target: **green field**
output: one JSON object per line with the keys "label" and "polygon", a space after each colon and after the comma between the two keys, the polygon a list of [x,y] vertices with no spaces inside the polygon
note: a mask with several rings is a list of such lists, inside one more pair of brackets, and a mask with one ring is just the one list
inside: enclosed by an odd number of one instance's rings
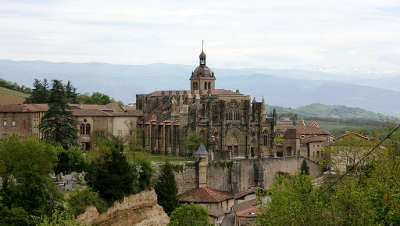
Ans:
{"label": "green field", "polygon": [[187,157],[173,156],[168,156],[157,154],[151,154],[151,160],[154,162],[160,162],[171,161],[169,162],[178,161],[194,161],[195,159],[191,157]]}

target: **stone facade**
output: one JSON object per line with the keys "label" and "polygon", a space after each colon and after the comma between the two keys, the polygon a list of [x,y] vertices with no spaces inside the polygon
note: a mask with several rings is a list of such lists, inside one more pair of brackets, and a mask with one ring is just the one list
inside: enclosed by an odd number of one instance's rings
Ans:
{"label": "stone facade", "polygon": [[[78,142],[83,150],[90,150],[96,137],[117,137],[126,138],[136,132],[136,126],[137,122],[142,116],[141,112],[134,109],[125,109],[116,104],[100,105],[70,104],[72,112],[77,122],[78,138]],[[47,104],[12,104],[8,105],[0,105],[0,138],[13,134],[17,134],[23,139],[31,136],[40,138],[42,136],[39,130],[39,125],[42,118],[48,109]]]}
{"label": "stone facade", "polygon": [[208,140],[207,149],[210,153],[210,160],[214,160],[222,152],[229,152],[229,158],[249,158],[267,156],[275,156],[274,145],[276,118],[276,114],[272,117],[267,117],[264,101],[257,102],[254,98],[252,102],[250,97],[239,92],[221,89],[215,89],[215,75],[206,65],[206,57],[203,51],[200,55],[200,64],[192,73],[190,80],[191,90],[157,91],[147,94],[140,94],[136,96],[136,106],[138,110],[143,111],[143,118],[138,123],[138,129],[143,147],[155,153],[179,155],[186,155],[185,140],[191,132],[203,135]]}

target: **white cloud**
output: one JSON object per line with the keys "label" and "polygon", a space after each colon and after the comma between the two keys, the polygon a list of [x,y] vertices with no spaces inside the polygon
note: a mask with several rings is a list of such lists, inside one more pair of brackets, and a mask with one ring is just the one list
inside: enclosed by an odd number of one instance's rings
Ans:
{"label": "white cloud", "polygon": [[225,0],[213,1],[155,1],[151,0],[141,1],[92,1],[86,0],[56,1],[50,0],[26,1],[0,0],[2,4],[0,11],[0,58],[24,60],[31,59],[80,62],[95,61],[114,63],[140,64],[160,62],[170,63],[197,64],[197,57],[200,47],[200,40],[205,39],[209,65],[213,67],[269,67],[310,69],[317,68],[333,68],[337,71],[350,71],[354,70],[383,72],[388,71],[400,73],[400,46],[400,31],[397,27],[400,23],[400,2],[392,0],[349,0],[255,1],[229,1]]}

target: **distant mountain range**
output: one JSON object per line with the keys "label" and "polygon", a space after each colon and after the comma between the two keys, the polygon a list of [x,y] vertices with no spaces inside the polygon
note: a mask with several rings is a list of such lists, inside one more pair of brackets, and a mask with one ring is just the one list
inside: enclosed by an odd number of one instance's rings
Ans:
{"label": "distant mountain range", "polygon": [[[396,77],[373,79],[349,79],[348,75],[338,74],[335,81],[335,74],[319,72],[310,72],[298,70],[234,69],[222,69],[214,68],[210,68],[215,72],[217,88],[230,89],[234,90],[238,89],[243,93],[254,96],[260,101],[263,96],[266,103],[272,105],[296,107],[317,103],[332,105],[343,105],[367,109],[369,111],[391,115],[400,116],[400,76]],[[134,65],[122,65],[99,63],[56,63],[44,61],[20,61],[0,60],[0,78],[31,87],[34,78],[40,78],[70,80],[80,93],[100,91],[126,103],[135,102],[136,94],[147,93],[157,90],[166,90],[189,89],[189,78],[195,66],[164,64]]]}

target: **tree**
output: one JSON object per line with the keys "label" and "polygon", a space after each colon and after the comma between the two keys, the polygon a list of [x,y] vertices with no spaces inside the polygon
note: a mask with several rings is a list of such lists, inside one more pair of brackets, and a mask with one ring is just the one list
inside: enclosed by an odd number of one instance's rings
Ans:
{"label": "tree", "polygon": [[176,183],[173,170],[173,165],[172,165],[168,162],[166,162],[161,168],[161,174],[159,178],[158,177],[158,181],[155,185],[155,190],[157,194],[158,203],[163,207],[165,212],[169,215],[170,215],[173,210],[178,206],[178,202],[177,193],[178,192]]}
{"label": "tree", "polygon": [[68,104],[68,100],[65,94],[65,88],[62,83],[58,80],[53,80],[52,88],[49,99],[49,108],[43,117],[40,123],[39,128],[43,135],[43,139],[49,142],[59,143],[65,148],[76,144],[77,135],[76,122]]}
{"label": "tree", "polygon": [[187,137],[186,142],[186,146],[189,152],[188,154],[191,155],[197,150],[201,143],[206,143],[206,138],[200,134],[196,133],[190,133]]}
{"label": "tree", "polygon": [[73,87],[70,81],[68,81],[65,87],[66,98],[68,99],[68,103],[75,104],[79,103],[78,102],[78,94],[76,92],[76,88]]}
{"label": "tree", "polygon": [[66,149],[61,149],[58,154],[58,159],[57,164],[54,170],[56,174],[63,172],[65,175],[74,171],[77,172],[82,172],[84,168],[84,159],[83,152],[79,149],[75,147],[70,147],[69,149],[65,150]]}
{"label": "tree", "polygon": [[308,175],[309,175],[309,166],[308,166],[306,161],[304,158],[303,160],[300,171],[301,171],[301,174]]}
{"label": "tree", "polygon": [[305,175],[295,175],[293,176],[279,176],[275,178],[273,186],[271,190],[269,190],[270,201],[262,205],[257,216],[256,225],[320,225],[326,223],[327,219],[323,216],[324,206],[323,207],[321,192],[317,189],[313,189],[310,177]]}
{"label": "tree", "polygon": [[44,79],[43,82],[37,79],[35,79],[34,82],[32,92],[30,96],[26,99],[26,103],[31,104],[40,104],[47,103],[49,99],[50,94],[49,87],[47,79]]}
{"label": "tree", "polygon": [[79,97],[79,102],[85,104],[94,104],[105,105],[110,103],[115,102],[115,100],[107,95],[99,92],[95,92],[91,95],[87,94],[81,94]]}
{"label": "tree", "polygon": [[12,208],[20,208],[30,215],[39,216],[49,214],[52,212],[62,198],[55,184],[50,179],[48,174],[52,172],[56,161],[56,147],[33,138],[21,141],[16,135],[0,139],[0,176],[2,179],[2,186],[0,189],[0,208],[7,207],[9,211],[19,214],[23,214],[22,212]]}
{"label": "tree", "polygon": [[209,226],[213,225],[209,220],[208,214],[206,210],[201,206],[192,203],[188,204],[184,204],[177,208],[172,212],[168,226],[190,226],[194,225],[199,226]]}
{"label": "tree", "polygon": [[126,195],[132,194],[133,190],[133,184],[135,177],[133,170],[129,163],[127,162],[126,157],[117,150],[112,150],[112,153],[106,152],[103,158],[98,158],[97,161],[93,161],[89,166],[85,177],[88,183],[88,185],[92,187],[94,191],[99,192],[100,196],[106,200],[110,202],[122,199]]}

